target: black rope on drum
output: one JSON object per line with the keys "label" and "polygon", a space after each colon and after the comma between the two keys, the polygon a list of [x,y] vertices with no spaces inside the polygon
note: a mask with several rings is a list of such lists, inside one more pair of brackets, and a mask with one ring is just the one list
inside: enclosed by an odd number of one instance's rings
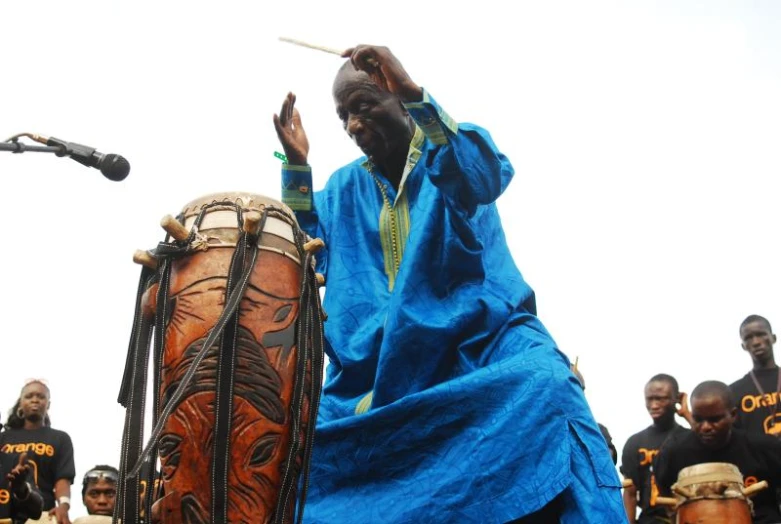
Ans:
{"label": "black rope on drum", "polygon": [[258,249],[250,251],[250,259],[247,266],[243,272],[237,286],[230,295],[220,316],[203,345],[172,395],[161,412],[160,417],[153,430],[147,445],[144,449],[130,474],[137,475],[144,459],[150,456],[151,449],[158,441],[168,418],[181,399],[199,367],[209,350],[223,331],[230,318],[237,309],[248,285],[250,275],[257,259]]}
{"label": "black rope on drum", "polygon": [[[153,284],[156,274],[155,270],[146,267],[142,267],[137,290],[133,321],[126,360],[118,401],[123,407],[128,408],[131,400],[131,395],[138,351],[142,330],[146,330],[148,335],[148,326],[144,324],[141,308],[142,297],[146,289]],[[126,409],[121,445],[119,471],[124,473],[127,463],[127,454],[129,443],[130,409]],[[124,514],[124,503],[126,499],[124,492],[126,481],[124,474],[121,474],[118,480],[117,490],[118,494],[115,515],[112,522],[117,523],[119,515]]]}
{"label": "black rope on drum", "polygon": [[[234,383],[236,361],[237,338],[240,312],[238,309],[229,319],[221,336],[215,388],[215,407],[214,438],[211,477],[211,494],[212,498],[211,521],[215,524],[227,522],[228,502],[228,475],[231,441]],[[257,236],[247,234],[242,229],[230,263],[226,288],[226,301],[238,282],[246,275],[251,275],[254,264],[249,264],[248,257],[250,251],[257,252]],[[243,222],[242,209],[236,207],[237,222]],[[261,216],[260,231],[265,222],[265,213]]]}
{"label": "black rope on drum", "polygon": [[[302,521],[305,501],[309,483],[309,468],[315,429],[316,414],[319,403],[322,377],[323,349],[320,316],[320,306],[311,254],[303,250],[303,234],[296,229],[296,242],[302,262],[302,274],[299,313],[299,319],[297,327],[297,352],[296,373],[290,410],[292,414],[291,442],[283,474],[283,480],[276,507],[275,520],[276,524],[284,524],[298,479],[300,475],[302,488],[298,506],[298,523]],[[310,403],[307,421],[302,420],[303,394],[305,389],[307,361],[311,361],[310,391]],[[299,437],[300,427],[305,421],[307,425],[304,437],[304,445],[301,470],[299,476],[292,474],[300,447]]]}
{"label": "black rope on drum", "polygon": [[[172,267],[172,260],[165,260],[161,272],[160,283],[157,291],[154,335],[153,370],[153,401],[152,422],[155,426],[159,421],[161,386],[162,363],[166,339],[165,335],[166,321],[169,315],[168,309],[170,305],[169,297],[170,293],[170,283]],[[154,487],[154,479],[158,447],[156,442],[148,459],[149,467],[144,477],[138,480],[146,483],[144,506],[144,514],[147,521],[151,519],[151,508],[155,500]]]}
{"label": "black rope on drum", "polygon": [[310,289],[309,310],[307,317],[307,329],[312,346],[312,361],[311,366],[309,418],[305,437],[304,456],[302,461],[301,482],[301,491],[299,498],[297,523],[301,524],[303,520],[304,509],[309,487],[309,472],[313,447],[317,414],[319,407],[322,388],[322,372],[324,361],[324,336],[321,315],[321,310],[314,268],[310,267],[307,271],[311,274],[308,283]]}
{"label": "black rope on drum", "polygon": [[[126,369],[121,393],[127,409],[123,434],[120,462],[120,474],[118,489],[120,500],[117,501],[119,510],[114,512],[116,522],[131,523],[138,522],[138,506],[140,495],[140,479],[127,470],[141,452],[143,441],[143,433],[150,340],[153,329],[153,323],[143,315],[142,302],[143,292],[138,292],[134,325],[131,335],[130,351],[133,356],[127,360],[131,365],[131,370]],[[166,286],[170,271],[165,261],[156,276],[159,281],[159,286]],[[154,282],[154,278],[144,278],[149,274],[142,271],[141,281],[145,282],[139,289],[147,288]]]}

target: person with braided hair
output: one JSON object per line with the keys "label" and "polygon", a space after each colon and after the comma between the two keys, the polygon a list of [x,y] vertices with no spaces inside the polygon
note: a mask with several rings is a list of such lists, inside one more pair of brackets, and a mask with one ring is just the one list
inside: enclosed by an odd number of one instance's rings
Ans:
{"label": "person with braided hair", "polygon": [[0,433],[0,454],[13,454],[26,453],[31,467],[33,480],[40,490],[43,497],[44,523],[54,518],[58,524],[70,524],[68,513],[70,506],[70,488],[75,476],[75,470],[72,441],[66,432],[52,428],[48,413],[50,405],[50,391],[44,380],[36,379],[27,381],[22,389],[18,400],[9,414],[6,430]]}

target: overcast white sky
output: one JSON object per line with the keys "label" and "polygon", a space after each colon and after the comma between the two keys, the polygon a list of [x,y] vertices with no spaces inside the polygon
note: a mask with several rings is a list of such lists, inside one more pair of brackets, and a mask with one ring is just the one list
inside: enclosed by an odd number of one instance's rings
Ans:
{"label": "overcast white sky", "polygon": [[[365,43],[387,45],[454,118],[483,125],[514,164],[518,175],[499,202],[507,236],[519,268],[537,293],[539,314],[567,355],[579,359],[595,417],[610,429],[620,450],[627,437],[649,424],[642,397],[643,384],[656,372],[673,373],[687,392],[705,378],[731,382],[747,372],[751,359],[739,348],[738,325],[747,314],[758,313],[781,325],[777,200],[781,167],[781,3],[771,1],[569,2],[429,2],[395,1],[382,10],[377,2],[133,2],[81,1],[4,2],[0,14],[1,73],[0,140],[26,130],[125,155],[133,166],[129,178],[120,184],[107,181],[97,171],[45,153],[0,154],[3,295],[0,403],[4,421],[26,377],[46,377],[53,390],[51,414],[55,426],[73,436],[78,480],[95,463],[117,463],[123,415],[116,398],[125,358],[139,270],[130,260],[135,248],[152,248],[162,237],[158,219],[197,197],[216,191],[246,190],[279,198],[279,146],[270,119],[289,90],[295,91],[309,137],[317,187],[332,171],[360,154],[342,130],[334,111],[329,88],[340,58],[278,42],[281,35],[339,48]],[[77,502],[70,517],[84,514]]]}

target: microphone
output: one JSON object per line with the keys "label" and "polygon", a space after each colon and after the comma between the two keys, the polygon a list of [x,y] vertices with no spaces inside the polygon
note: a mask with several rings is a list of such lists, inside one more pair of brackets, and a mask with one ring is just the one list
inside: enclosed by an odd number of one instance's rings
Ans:
{"label": "microphone", "polygon": [[87,167],[92,167],[100,170],[103,175],[110,180],[115,181],[119,181],[123,180],[128,176],[130,169],[130,163],[123,157],[116,154],[104,154],[99,152],[94,148],[76,143],[67,142],[63,140],[52,137],[47,137],[39,135],[30,135],[34,140],[47,145],[60,148],[60,150],[56,155],[61,157],[67,156]]}

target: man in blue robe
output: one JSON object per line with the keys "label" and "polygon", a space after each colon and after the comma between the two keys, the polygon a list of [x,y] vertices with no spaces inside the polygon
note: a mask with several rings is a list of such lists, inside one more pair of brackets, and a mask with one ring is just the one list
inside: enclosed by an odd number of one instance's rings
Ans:
{"label": "man in blue robe", "polygon": [[513,177],[513,168],[483,128],[454,122],[424,89],[415,84],[387,47],[359,46],[344,52],[349,59],[338,73],[332,88],[337,111],[348,134],[366,155],[333,173],[323,190],[312,194],[312,172],[307,163],[308,143],[291,93],[273,120],[288,161],[283,167],[283,197],[309,236],[323,238],[327,247],[318,254],[317,269],[325,276],[326,346],[329,363],[318,420],[305,521],[316,523],[424,522],[625,523],[619,481],[607,448],[569,364],[536,315],[534,295],[516,267],[507,246],[495,202]]}

